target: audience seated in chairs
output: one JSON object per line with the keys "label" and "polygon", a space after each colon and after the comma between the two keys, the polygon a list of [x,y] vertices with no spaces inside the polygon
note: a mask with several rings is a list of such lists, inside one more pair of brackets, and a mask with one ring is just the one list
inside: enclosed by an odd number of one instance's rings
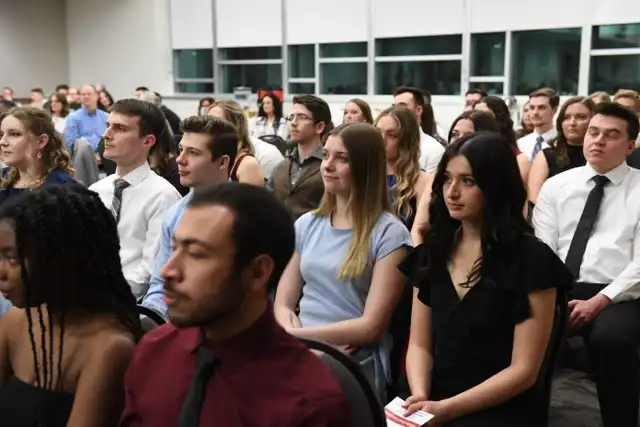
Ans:
{"label": "audience seated in chairs", "polygon": [[570,320],[569,332],[584,339],[593,376],[596,384],[604,427],[637,427],[640,396],[640,364],[638,356],[640,345],[640,177],[640,171],[629,167],[625,160],[634,147],[639,129],[638,119],[631,110],[613,103],[601,103],[596,106],[595,115],[591,118],[583,144],[587,164],[556,175],[545,182],[539,194],[533,216],[536,235],[564,260],[577,282],[569,297]]}

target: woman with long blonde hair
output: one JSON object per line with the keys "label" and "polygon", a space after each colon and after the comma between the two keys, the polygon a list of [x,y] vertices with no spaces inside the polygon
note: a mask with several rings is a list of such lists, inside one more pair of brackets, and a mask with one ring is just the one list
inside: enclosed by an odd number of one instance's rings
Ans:
{"label": "woman with long blonde hair", "polygon": [[254,145],[250,137],[249,130],[248,121],[241,107],[237,102],[230,100],[221,100],[213,103],[208,111],[208,115],[229,121],[236,127],[238,135],[238,151],[235,161],[230,170],[230,178],[232,181],[241,182],[258,186],[264,186],[265,182],[264,174],[261,165],[255,156],[256,152]]}
{"label": "woman with long blonde hair", "polygon": [[385,144],[387,185],[392,199],[392,211],[402,220],[410,231],[413,224],[417,208],[418,202],[426,187],[432,179],[432,175],[421,170],[419,161],[420,151],[420,128],[414,113],[402,106],[393,106],[382,111],[375,121],[375,125],[382,135]]}
{"label": "woman with long blonde hair", "polygon": [[75,182],[72,176],[74,172],[69,153],[62,139],[61,134],[56,131],[51,115],[44,110],[27,106],[14,108],[0,116],[0,146],[4,163],[7,167],[2,170],[0,182],[0,203],[25,190],[37,188],[44,184],[67,183]]}
{"label": "woman with long blonde hair", "polygon": [[[391,378],[389,358],[391,339],[388,329],[390,319],[403,288],[403,280],[396,267],[407,253],[407,249],[411,244],[408,229],[391,213],[386,181],[386,159],[383,139],[379,132],[369,124],[342,124],[329,133],[324,149],[325,157],[320,168],[325,188],[324,196],[319,208],[300,217],[296,222],[296,250],[280,281],[275,301],[275,313],[279,323],[293,335],[318,339],[343,347],[359,361],[364,372],[382,400]],[[297,316],[295,311],[299,301],[300,312]]]}

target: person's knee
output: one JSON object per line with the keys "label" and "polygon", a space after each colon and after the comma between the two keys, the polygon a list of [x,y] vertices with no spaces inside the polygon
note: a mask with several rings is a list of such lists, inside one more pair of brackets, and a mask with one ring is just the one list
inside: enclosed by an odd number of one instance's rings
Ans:
{"label": "person's knee", "polygon": [[588,341],[587,348],[590,358],[596,358],[600,359],[607,358],[615,358],[611,361],[618,359],[621,356],[632,356],[637,357],[638,353],[638,348],[636,339],[623,331],[612,331],[602,328],[593,331]]}

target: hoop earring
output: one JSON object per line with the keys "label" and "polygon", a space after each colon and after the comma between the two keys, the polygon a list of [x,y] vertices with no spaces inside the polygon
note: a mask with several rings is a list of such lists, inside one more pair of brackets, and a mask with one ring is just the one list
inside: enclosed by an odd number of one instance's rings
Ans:
{"label": "hoop earring", "polygon": [[38,152],[37,154],[37,158],[40,159],[42,158],[42,156],[41,152]]}

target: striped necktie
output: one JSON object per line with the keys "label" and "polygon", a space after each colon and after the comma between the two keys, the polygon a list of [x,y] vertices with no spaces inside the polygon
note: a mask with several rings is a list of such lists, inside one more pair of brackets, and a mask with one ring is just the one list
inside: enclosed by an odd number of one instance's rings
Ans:
{"label": "striped necktie", "polygon": [[542,150],[542,145],[544,141],[544,138],[540,135],[539,135],[536,140],[536,142],[533,149],[531,161],[535,160],[536,155]]}
{"label": "striped necktie", "polygon": [[119,178],[114,181],[114,194],[112,202],[111,210],[117,224],[119,222],[122,202],[122,194],[124,189],[130,186],[129,182]]}

